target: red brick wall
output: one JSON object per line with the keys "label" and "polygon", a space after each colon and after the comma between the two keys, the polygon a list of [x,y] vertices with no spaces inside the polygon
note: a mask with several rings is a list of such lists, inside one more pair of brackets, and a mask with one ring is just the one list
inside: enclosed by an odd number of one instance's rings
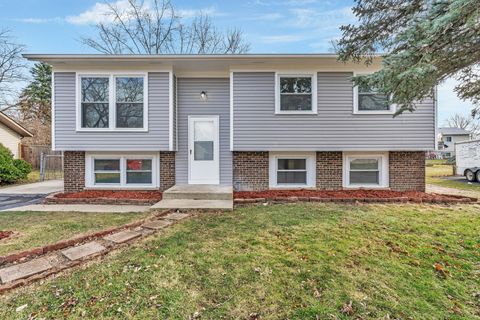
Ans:
{"label": "red brick wall", "polygon": [[160,191],[164,191],[171,187],[175,185],[175,152],[160,152]]}
{"label": "red brick wall", "polygon": [[412,190],[419,191],[425,191],[425,153],[420,151],[418,152],[393,152],[389,152],[389,171],[390,189],[398,191]]}
{"label": "red brick wall", "polygon": [[233,187],[237,190],[253,190],[257,191],[261,190],[265,190],[269,188],[269,152],[233,152]]}
{"label": "red brick wall", "polygon": [[83,190],[85,186],[85,152],[81,151],[64,151],[64,192],[75,192]]}
{"label": "red brick wall", "polygon": [[317,189],[326,190],[337,190],[342,189],[343,173],[343,156],[342,152],[330,152],[316,152],[316,185]]}

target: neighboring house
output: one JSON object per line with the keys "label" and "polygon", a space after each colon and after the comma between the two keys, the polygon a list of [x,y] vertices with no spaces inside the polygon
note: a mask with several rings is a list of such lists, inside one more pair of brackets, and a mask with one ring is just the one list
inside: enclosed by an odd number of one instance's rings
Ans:
{"label": "neighboring house", "polygon": [[9,149],[10,149],[14,156],[14,158],[20,158],[21,154],[20,145],[22,138],[27,137],[32,137],[33,135],[26,129],[5,114],[0,111],[0,143]]}
{"label": "neighboring house", "polygon": [[464,129],[452,127],[442,127],[438,129],[439,138],[438,143],[439,141],[438,150],[440,154],[441,154],[442,158],[449,158],[455,155],[455,143],[463,141],[471,140],[471,132]]}
{"label": "neighboring house", "polygon": [[166,189],[176,184],[213,184],[232,185],[237,190],[259,190],[273,188],[314,188],[323,189],[362,188],[389,188],[395,190],[424,190],[425,151],[435,149],[435,100],[429,97],[417,104],[415,112],[393,117],[395,106],[388,103],[386,97],[366,88],[353,87],[351,80],[352,75],[372,72],[380,68],[381,57],[377,57],[371,65],[338,62],[334,54],[162,55],[31,55],[24,56],[30,60],[47,62],[53,66],[53,149],[64,151],[65,191],[70,192],[85,189]]}

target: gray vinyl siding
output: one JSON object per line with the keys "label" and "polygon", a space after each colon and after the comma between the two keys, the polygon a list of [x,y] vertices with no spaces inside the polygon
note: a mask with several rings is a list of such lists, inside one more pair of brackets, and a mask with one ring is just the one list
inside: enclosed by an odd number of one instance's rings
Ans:
{"label": "gray vinyl siding", "polygon": [[168,151],[169,147],[169,72],[152,73],[148,73],[148,132],[76,132],[76,76],[74,72],[56,72],[54,76],[55,112],[55,145],[58,150],[116,151]]}
{"label": "gray vinyl siding", "polygon": [[435,130],[435,110],[434,101],[430,99],[421,102],[414,113],[406,113],[394,118],[390,115],[369,115],[353,114],[353,88],[350,79],[353,73],[337,72],[318,72],[318,87],[317,91],[318,115],[275,115],[275,74],[271,72],[237,72],[233,74],[234,136],[234,151],[329,151],[406,150],[430,150],[434,148]]}
{"label": "gray vinyl siding", "polygon": [[173,148],[176,152],[177,148],[177,89],[176,91],[177,85],[177,79],[175,75],[173,78]]}
{"label": "gray vinyl siding", "polygon": [[[178,108],[177,113],[178,119],[178,150],[176,154],[176,184],[188,184],[188,116],[199,115],[197,116],[214,115],[219,115],[219,135],[220,184],[232,185],[232,154],[230,151],[230,105],[229,78],[177,78]],[[208,95],[208,100],[203,102],[200,98],[200,93],[205,90]]]}

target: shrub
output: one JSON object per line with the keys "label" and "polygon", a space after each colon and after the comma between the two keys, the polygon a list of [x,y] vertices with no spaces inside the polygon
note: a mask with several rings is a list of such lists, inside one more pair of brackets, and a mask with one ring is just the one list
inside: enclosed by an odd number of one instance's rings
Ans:
{"label": "shrub", "polygon": [[15,159],[13,160],[15,168],[19,169],[22,175],[20,179],[25,179],[32,170],[32,169],[31,165],[27,162],[21,159]]}
{"label": "shrub", "polygon": [[1,144],[0,145],[0,183],[13,183],[17,181],[26,177],[31,170],[31,166],[23,160],[15,160],[10,150]]}

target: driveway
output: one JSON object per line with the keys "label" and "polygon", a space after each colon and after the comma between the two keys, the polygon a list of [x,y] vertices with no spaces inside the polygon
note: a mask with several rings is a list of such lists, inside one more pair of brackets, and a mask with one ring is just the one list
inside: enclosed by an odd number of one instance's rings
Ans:
{"label": "driveway", "polygon": [[61,191],[63,190],[63,180],[48,180],[50,181],[39,182],[28,184],[19,185],[2,188],[0,190],[0,211],[7,209],[38,203],[40,203],[44,197],[51,193]]}

